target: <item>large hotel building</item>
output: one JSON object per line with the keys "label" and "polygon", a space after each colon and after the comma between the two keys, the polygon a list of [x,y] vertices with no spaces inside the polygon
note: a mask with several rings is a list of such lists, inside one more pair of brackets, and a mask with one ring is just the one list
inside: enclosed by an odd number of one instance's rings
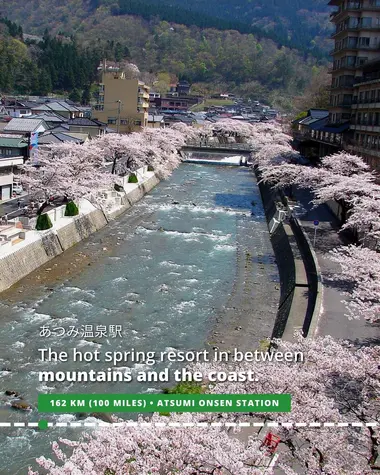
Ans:
{"label": "large hotel building", "polygon": [[[343,149],[355,154],[361,155],[374,168],[380,170],[380,0],[330,0],[329,5],[338,7],[331,15],[331,21],[335,26],[335,30],[332,35],[334,42],[334,48],[332,52],[333,64],[330,72],[332,76],[330,102],[328,114],[323,120],[306,119],[305,127],[300,124],[299,131],[307,132],[311,141],[319,142],[318,153],[321,156]],[[306,146],[305,139],[302,144]]]}

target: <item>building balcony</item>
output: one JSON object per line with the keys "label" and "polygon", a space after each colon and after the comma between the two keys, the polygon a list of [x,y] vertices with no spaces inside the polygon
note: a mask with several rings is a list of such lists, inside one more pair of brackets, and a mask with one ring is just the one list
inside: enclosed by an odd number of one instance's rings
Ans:
{"label": "building balcony", "polygon": [[368,144],[364,145],[365,144],[360,144],[354,141],[350,142],[352,143],[345,143],[344,145],[344,149],[355,154],[366,155],[368,155],[376,157],[380,157],[380,151],[377,145]]}
{"label": "building balcony", "polygon": [[379,83],[380,81],[380,72],[378,73],[373,73],[372,75],[365,77],[357,77],[354,79],[354,83],[355,87],[356,87],[363,84],[372,83]]}
{"label": "building balcony", "polygon": [[363,109],[365,110],[370,109],[380,109],[380,103],[379,99],[378,101],[371,99],[367,99],[369,100],[364,100],[360,102],[354,102],[352,105],[352,109],[358,110]]}
{"label": "building balcony", "polygon": [[357,71],[355,70],[359,67],[355,65],[341,65],[341,66],[328,69],[328,72],[331,74],[341,71]]}
{"label": "building balcony", "polygon": [[376,44],[378,45],[348,45],[341,48],[336,48],[328,53],[332,56],[339,54],[337,53],[342,53],[352,51],[357,52],[364,51],[362,52],[375,51],[380,51],[380,44]]}
{"label": "building balcony", "polygon": [[330,21],[333,23],[339,22],[343,20],[349,13],[357,12],[363,9],[363,7],[359,5],[355,5],[353,2],[352,4],[348,4],[346,8],[343,10],[336,11],[331,13],[330,16]]}
{"label": "building balcony", "polygon": [[293,132],[294,139],[300,142],[312,141],[331,145],[339,147],[342,145],[342,134],[336,134],[330,133],[328,134],[309,130],[311,131],[299,131]]}
{"label": "building balcony", "polygon": [[331,90],[337,91],[338,90],[349,90],[349,91],[353,90],[354,86],[352,83],[346,83],[348,84],[343,84],[333,85],[331,86]]}
{"label": "building balcony", "polygon": [[367,31],[376,30],[380,31],[380,26],[376,25],[350,25],[342,28],[338,31],[334,32],[331,36],[332,39],[335,39],[345,33],[350,32]]}
{"label": "building balcony", "polygon": [[352,130],[363,132],[370,132],[378,134],[380,131],[380,125],[373,125],[357,124],[351,123],[350,128]]}

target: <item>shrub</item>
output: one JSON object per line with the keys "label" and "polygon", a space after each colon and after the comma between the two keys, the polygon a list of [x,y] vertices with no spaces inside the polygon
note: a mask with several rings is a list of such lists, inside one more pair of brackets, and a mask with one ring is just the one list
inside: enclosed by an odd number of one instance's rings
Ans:
{"label": "shrub", "polygon": [[124,190],[124,189],[121,185],[117,184],[114,185],[114,190],[118,192],[123,192]]}
{"label": "shrub", "polygon": [[71,201],[66,204],[65,212],[65,216],[77,216],[79,213],[79,209],[77,205],[72,201]]}
{"label": "shrub", "polygon": [[148,165],[147,171],[150,172],[154,172],[154,167],[152,165]]}
{"label": "shrub", "polygon": [[164,388],[163,391],[164,394],[202,394],[206,391],[203,385],[199,383],[195,382],[181,382],[171,388]]}
{"label": "shrub", "polygon": [[49,229],[53,226],[49,216],[46,214],[42,214],[37,217],[36,230],[40,231]]}
{"label": "shrub", "polygon": [[136,175],[137,174],[133,174],[129,176],[128,183],[138,183],[138,179]]}

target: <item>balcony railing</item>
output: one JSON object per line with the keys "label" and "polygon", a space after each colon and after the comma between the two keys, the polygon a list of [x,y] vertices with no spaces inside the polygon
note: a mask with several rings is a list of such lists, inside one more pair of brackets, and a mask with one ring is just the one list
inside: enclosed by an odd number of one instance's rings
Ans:
{"label": "balcony railing", "polygon": [[380,79],[380,72],[376,73],[373,73],[373,75],[365,77],[355,77],[354,80],[354,84],[364,83],[373,81],[378,80]]}
{"label": "balcony railing", "polygon": [[361,24],[357,25],[344,25],[346,26],[340,28],[331,35],[331,38],[334,38],[341,33],[344,32],[364,30],[379,30],[380,26],[378,25],[366,25]]}
{"label": "balcony railing", "polygon": [[329,144],[339,146],[342,144],[342,135],[340,134],[329,133],[329,137],[321,133],[317,134],[317,133],[312,134],[311,131],[307,131],[303,132],[298,131],[293,133],[293,138],[301,142],[310,140]]}
{"label": "balcony railing", "polygon": [[[333,55],[337,53],[342,52],[349,50],[354,51],[358,51],[362,50],[369,51],[379,51],[380,49],[380,44],[373,45],[369,45],[351,44],[352,45],[347,45],[337,48],[333,49],[335,50],[330,51],[330,55]],[[379,29],[380,31],[380,26]]]}

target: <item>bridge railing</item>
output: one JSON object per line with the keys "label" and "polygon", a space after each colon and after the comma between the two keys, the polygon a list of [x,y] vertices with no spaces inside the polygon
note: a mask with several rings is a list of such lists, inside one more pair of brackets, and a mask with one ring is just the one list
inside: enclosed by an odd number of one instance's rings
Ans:
{"label": "bridge railing", "polygon": [[242,143],[220,143],[214,142],[194,141],[187,141],[183,148],[187,148],[218,149],[239,150],[244,151],[252,151],[252,146],[248,144]]}

